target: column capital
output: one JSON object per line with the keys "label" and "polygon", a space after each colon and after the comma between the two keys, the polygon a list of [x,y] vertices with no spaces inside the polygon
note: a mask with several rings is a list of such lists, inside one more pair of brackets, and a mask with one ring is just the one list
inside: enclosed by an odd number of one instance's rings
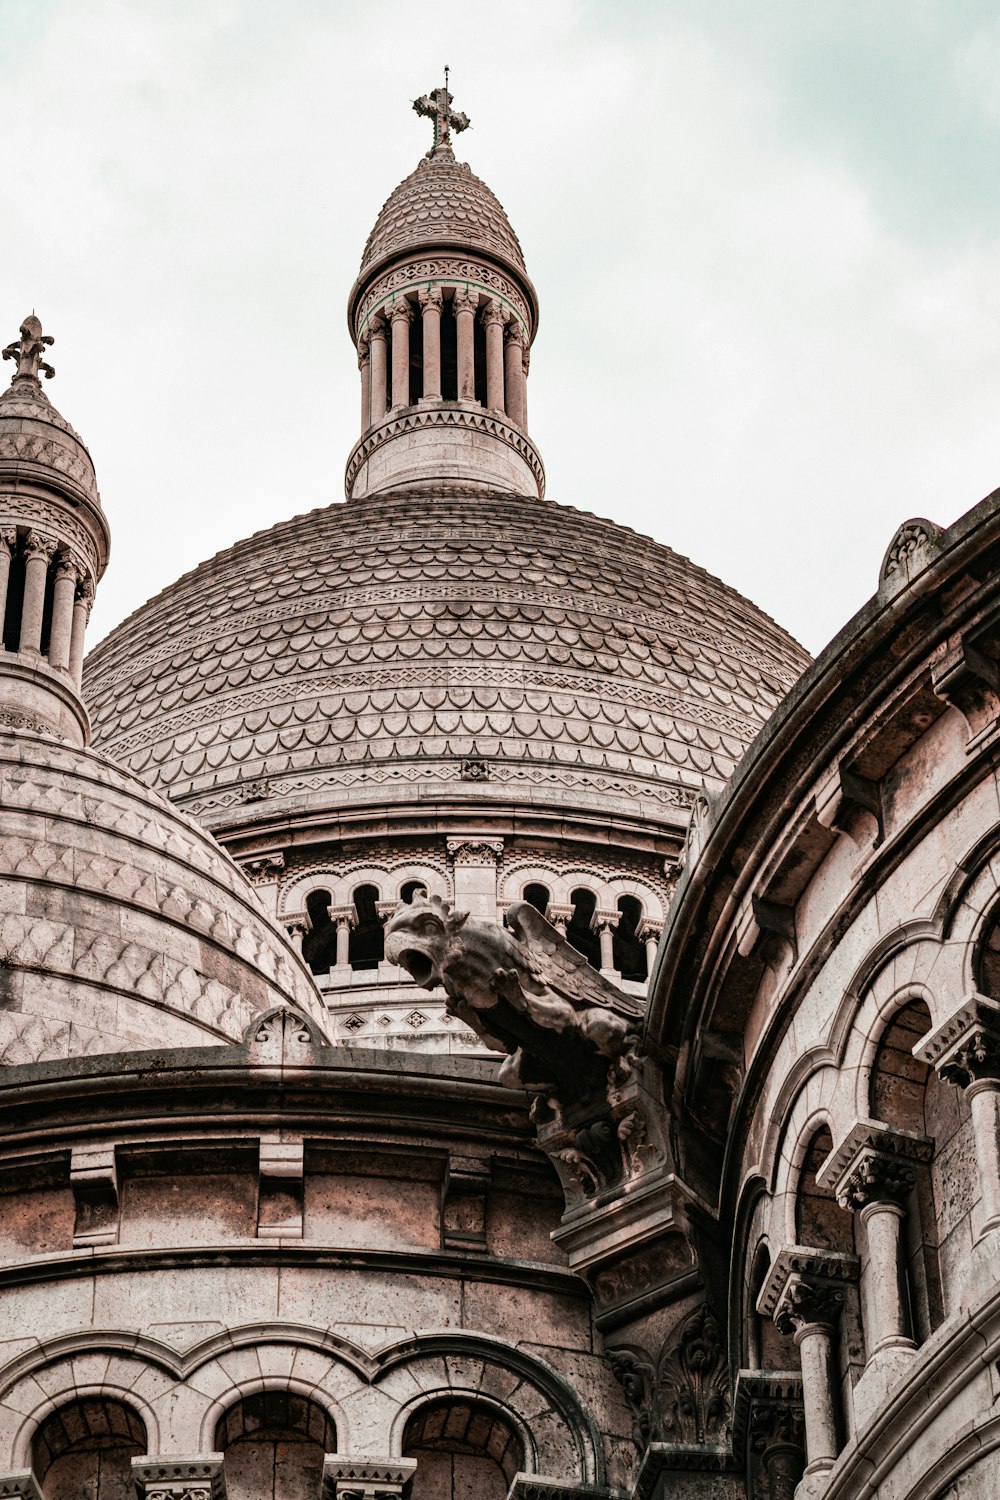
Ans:
{"label": "column capital", "polygon": [[361,337],[367,340],[369,344],[374,340],[387,340],[388,331],[384,314],[380,312],[372,315]]}
{"label": "column capital", "polygon": [[357,926],[358,917],[355,907],[352,905],[348,907],[334,908],[328,908],[329,920],[336,929],[345,928],[352,929]]}
{"label": "column capital", "polygon": [[419,303],[422,309],[432,308],[440,311],[443,304],[443,292],[441,287],[434,286],[420,289],[417,294]]}
{"label": "column capital", "polygon": [[773,1264],[757,1301],[757,1311],[765,1316],[771,1317],[782,1333],[795,1332],[813,1323],[832,1327],[843,1304],[846,1286],[858,1280],[859,1262],[857,1255],[810,1247],[792,1245],[783,1247]]}
{"label": "column capital", "polygon": [[590,926],[591,930],[597,933],[604,931],[616,931],[622,913],[616,911],[610,911],[597,909],[591,919]]}
{"label": "column capital", "polygon": [[95,597],[94,585],[89,576],[83,576],[78,584],[76,592],[76,602],[84,605],[89,613]]}
{"label": "column capital", "polygon": [[497,865],[502,857],[504,844],[502,838],[471,836],[469,837],[448,837],[446,841],[448,855],[456,865]]}
{"label": "column capital", "polygon": [[525,336],[523,328],[515,316],[505,325],[505,344],[510,344],[517,345],[523,348],[525,344]]}
{"label": "column capital", "polygon": [[510,315],[507,309],[495,299],[490,299],[483,307],[480,314],[480,319],[485,326],[504,326]]}
{"label": "column capital", "polygon": [[7,552],[8,556],[12,555],[17,544],[17,531],[15,527],[0,527],[0,547]]}
{"label": "column capital", "polygon": [[639,941],[646,941],[652,939],[658,942],[662,935],[664,926],[664,922],[660,920],[643,918],[639,923],[636,930],[636,936]]}
{"label": "column capital", "polygon": [[546,908],[545,917],[552,925],[564,931],[574,915],[574,907],[570,905],[555,904],[550,902]]}
{"label": "column capital", "polygon": [[59,551],[56,567],[57,576],[73,578],[74,583],[78,583],[84,575],[85,571],[84,567],[70,551]]}
{"label": "column capital", "polygon": [[42,556],[46,562],[50,561],[57,549],[57,541],[34,530],[30,530],[27,534],[24,544],[24,551],[27,557]]}
{"label": "column capital", "polygon": [[306,914],[302,913],[285,916],[281,921],[290,938],[302,937],[311,932],[311,925]]}
{"label": "column capital", "polygon": [[904,1203],[915,1182],[914,1163],[929,1161],[934,1144],[926,1137],[872,1120],[858,1120],[820,1166],[816,1181],[821,1188],[833,1191],[841,1207],[850,1210],[862,1209],[874,1203]]}
{"label": "column capital", "polygon": [[365,334],[358,338],[357,350],[358,368],[363,369],[365,365],[369,363],[370,359],[370,343],[369,339]]}
{"label": "column capital", "polygon": [[136,1457],[131,1460],[132,1474],[137,1493],[145,1500],[225,1500],[224,1459],[220,1452],[193,1457],[163,1458]]}
{"label": "column capital", "polygon": [[480,295],[478,291],[465,287],[459,287],[454,293],[452,301],[453,308],[455,315],[466,311],[474,313],[480,302]]}
{"label": "column capital", "polygon": [[393,1500],[402,1496],[416,1472],[417,1461],[413,1459],[366,1456],[328,1455],[324,1458],[322,1492],[323,1500]]}
{"label": "column capital", "polygon": [[405,297],[401,297],[389,306],[385,311],[391,322],[395,322],[404,319],[408,325],[414,318],[414,309],[412,305]]}
{"label": "column capital", "polygon": [[974,993],[968,995],[948,1018],[921,1040],[913,1050],[918,1059],[935,1068],[942,1079],[964,1088],[974,1083],[1000,1080],[1000,1004],[986,996]]}

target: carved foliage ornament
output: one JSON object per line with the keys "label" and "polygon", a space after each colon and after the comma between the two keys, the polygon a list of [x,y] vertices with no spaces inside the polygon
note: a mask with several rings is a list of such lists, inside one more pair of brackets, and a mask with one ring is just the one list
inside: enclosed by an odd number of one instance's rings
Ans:
{"label": "carved foliage ornament", "polygon": [[918,551],[929,546],[941,533],[941,527],[920,517],[905,522],[897,531],[884,557],[880,572],[880,581],[885,581],[897,574],[907,572],[910,562]]}
{"label": "carved foliage ornament", "polygon": [[20,339],[6,346],[2,352],[4,360],[10,359],[16,361],[17,367],[11,383],[20,379],[27,379],[37,382],[40,370],[48,380],[56,374],[54,368],[42,358],[46,348],[53,345],[54,337],[43,334],[40,320],[33,314],[24,319],[20,327]]}
{"label": "carved foliage ornament", "polygon": [[638,1350],[623,1348],[609,1351],[609,1358],[633,1414],[633,1439],[641,1452],[653,1440],[692,1446],[727,1443],[732,1419],[726,1360],[718,1322],[706,1304],[695,1309],[682,1324],[677,1341],[662,1350],[655,1363]]}

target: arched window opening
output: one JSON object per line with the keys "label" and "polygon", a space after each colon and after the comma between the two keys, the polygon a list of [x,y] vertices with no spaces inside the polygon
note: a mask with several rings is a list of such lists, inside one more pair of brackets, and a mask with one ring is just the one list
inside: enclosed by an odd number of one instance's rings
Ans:
{"label": "arched window opening", "polygon": [[793,1336],[780,1333],[772,1318],[760,1314],[757,1310],[757,1303],[766,1282],[771,1262],[766,1245],[759,1245],[754,1256],[747,1288],[746,1316],[747,1320],[747,1356],[750,1369],[769,1371],[796,1371],[800,1369],[800,1353]]}
{"label": "arched window opening", "polygon": [[[871,1076],[871,1111],[873,1118],[934,1141],[934,1154],[930,1163],[910,1162],[916,1182],[906,1207],[903,1231],[906,1279],[912,1335],[920,1343],[944,1320],[946,1297],[941,1271],[941,1252],[946,1228],[934,1204],[947,1201],[953,1211],[964,1203],[969,1214],[975,1192],[968,1165],[963,1168],[963,1155],[970,1163],[973,1157],[968,1107],[961,1090],[941,1082],[932,1068],[913,1055],[913,1049],[932,1026],[929,1009],[922,999],[912,999],[896,1013],[880,1040]],[[960,1213],[949,1219],[948,1227],[968,1231]],[[963,1153],[960,1146],[967,1131],[969,1151]]]}
{"label": "arched window opening", "polygon": [[457,327],[451,298],[446,296],[442,309],[440,336],[441,344],[441,378],[442,400],[457,400],[458,389],[457,376]]}
{"label": "arched window opening", "polygon": [[408,399],[410,405],[415,405],[423,396],[423,324],[419,304],[414,304],[414,316],[409,327],[409,388]]}
{"label": "arched window opening", "polygon": [[37,1430],[32,1445],[32,1467],[46,1500],[75,1500],[84,1495],[90,1500],[123,1500],[134,1493],[130,1459],[147,1452],[147,1436],[144,1424],[135,1412],[123,1403],[97,1396],[71,1401],[47,1417]]}
{"label": "arched window opening", "polygon": [[303,956],[314,974],[328,973],[335,959],[336,947],[336,934],[334,924],[330,921],[329,911],[332,899],[329,890],[314,890],[306,897],[306,909],[309,921],[309,930],[303,939]]}
{"label": "arched window opening", "polygon": [[486,348],[486,330],[478,314],[475,319],[473,348],[474,356],[474,381],[475,399],[485,408],[487,401],[487,371]]}
{"label": "arched window opening", "polygon": [[356,888],[352,898],[357,917],[357,923],[350,935],[349,946],[349,963],[354,970],[372,970],[377,968],[384,955],[384,932],[383,921],[377,910],[379,891],[374,885],[365,884]]}
{"label": "arched window opening", "polygon": [[540,883],[529,883],[524,888],[522,899],[536,909],[544,916],[551,901],[550,891],[546,886]]}
{"label": "arched window opening", "polygon": [[24,600],[25,578],[25,555],[18,544],[10,561],[7,593],[3,625],[3,648],[9,651],[17,651],[20,643],[20,631]]}
{"label": "arched window opening", "polygon": [[407,1422],[403,1442],[403,1456],[418,1459],[410,1500],[466,1500],[473,1495],[478,1500],[505,1500],[514,1475],[524,1467],[524,1447],[510,1425],[493,1408],[471,1401],[450,1400],[420,1408]]}
{"label": "arched window opening", "polygon": [[617,905],[620,916],[613,934],[614,967],[621,973],[623,979],[641,982],[648,978],[648,967],[645,943],[639,940],[637,933],[643,915],[641,903],[633,896],[626,895],[619,899]]}
{"label": "arched window opening", "polygon": [[295,1500],[320,1493],[324,1455],[336,1452],[336,1429],[328,1414],[315,1402],[286,1390],[261,1392],[245,1397],[226,1412],[217,1424],[214,1448],[224,1454],[226,1500]]}
{"label": "arched window opening", "polygon": [[47,569],[43,599],[43,607],[41,627],[40,651],[43,656],[47,656],[49,651],[54,599],[56,573],[58,554],[57,552],[50,561]]}
{"label": "arched window opening", "polygon": [[411,880],[403,884],[400,891],[400,900],[402,904],[412,904],[415,896],[420,895],[426,897],[428,893],[426,884],[419,880]]}
{"label": "arched window opening", "polygon": [[829,1126],[823,1125],[812,1137],[800,1170],[796,1200],[796,1240],[799,1245],[853,1254],[855,1250],[853,1216],[839,1205],[832,1188],[819,1186],[816,1173],[834,1147]]}
{"label": "arched window opening", "polygon": [[600,941],[598,935],[591,928],[591,923],[596,911],[597,901],[593,892],[585,888],[579,888],[571,893],[571,901],[573,914],[567,926],[566,936],[571,945],[584,955],[593,968],[600,969]]}

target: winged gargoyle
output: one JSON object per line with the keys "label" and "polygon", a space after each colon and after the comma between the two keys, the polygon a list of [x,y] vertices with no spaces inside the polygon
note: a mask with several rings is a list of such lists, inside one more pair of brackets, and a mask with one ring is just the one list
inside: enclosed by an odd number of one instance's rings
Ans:
{"label": "winged gargoyle", "polygon": [[417,983],[429,989],[444,985],[448,1011],[471,1027],[492,1049],[509,1054],[498,1075],[502,1084],[553,1097],[561,1113],[572,1115],[607,1096],[609,1069],[628,1070],[628,1055],[636,1045],[642,1005],[605,980],[531,904],[518,901],[506,911],[506,928],[469,918],[469,913],[455,912],[439,897],[415,897],[412,903],[399,907],[386,927],[385,957],[408,971]]}

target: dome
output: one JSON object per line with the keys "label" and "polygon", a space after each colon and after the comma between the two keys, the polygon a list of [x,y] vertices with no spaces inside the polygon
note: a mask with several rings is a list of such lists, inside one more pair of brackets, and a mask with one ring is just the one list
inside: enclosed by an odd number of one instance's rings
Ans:
{"label": "dome", "polygon": [[524,274],[525,267],[520,245],[503,208],[491,190],[471,170],[468,164],[458,162],[450,151],[438,151],[434,155],[422,158],[416,169],[396,187],[385,203],[368,238],[362,258],[359,282],[379,263],[427,244],[462,247],[494,256]]}
{"label": "dome", "polygon": [[23,731],[0,736],[0,867],[4,895],[0,915],[0,1064],[18,1064],[100,1053],[208,1045],[239,1041],[255,1017],[288,1005],[322,1023],[322,1008],[309,975],[286,939],[265,916],[244,876],[208,835],[137,780],[97,754]]}
{"label": "dome", "polygon": [[532,498],[492,494],[469,496],[437,491],[336,504],[259,533],[202,565],[134,614],[91,653],[85,686],[96,744],[213,828],[294,807],[329,808],[427,798],[614,813],[682,826],[703,780],[721,784],[808,660],[804,650],[752,604],[674,551],[607,520]]}
{"label": "dome", "polygon": [[81,438],[51,403],[35,380],[18,379],[0,395],[0,475],[9,480],[17,478],[45,483],[47,477],[54,472],[58,477],[61,488],[69,490],[99,508],[100,502],[93,463]]}

